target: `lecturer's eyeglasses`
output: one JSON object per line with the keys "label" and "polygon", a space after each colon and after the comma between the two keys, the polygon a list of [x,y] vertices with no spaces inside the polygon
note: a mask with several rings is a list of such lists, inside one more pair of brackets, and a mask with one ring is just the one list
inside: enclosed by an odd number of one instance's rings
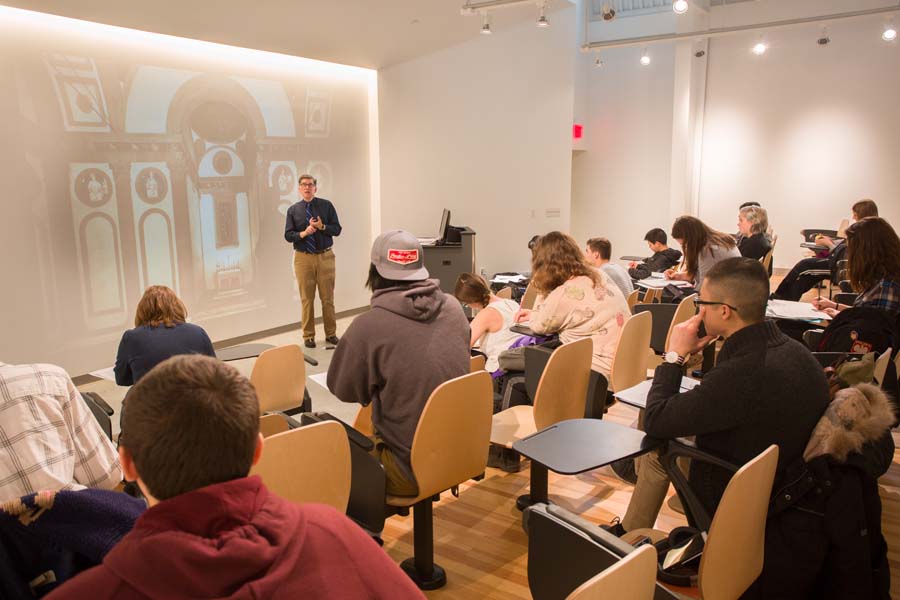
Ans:
{"label": "lecturer's eyeglasses", "polygon": [[300,183],[299,186],[302,187],[315,187],[316,185],[315,183],[311,183],[307,182],[308,183]]}
{"label": "lecturer's eyeglasses", "polygon": [[738,311],[738,308],[726,303],[722,302],[712,301],[708,301],[702,300],[696,297],[693,300],[695,305],[699,308],[700,306],[709,305],[723,305],[729,307],[731,310]]}

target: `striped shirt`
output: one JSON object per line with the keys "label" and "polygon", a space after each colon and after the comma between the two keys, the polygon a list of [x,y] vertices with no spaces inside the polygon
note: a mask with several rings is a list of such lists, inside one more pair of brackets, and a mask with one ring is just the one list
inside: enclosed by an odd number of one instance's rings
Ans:
{"label": "striped shirt", "polygon": [[102,430],[66,372],[60,367],[45,364],[11,365],[0,362],[0,502],[43,490],[76,490],[92,487],[111,489],[121,481],[122,473],[115,447]]}

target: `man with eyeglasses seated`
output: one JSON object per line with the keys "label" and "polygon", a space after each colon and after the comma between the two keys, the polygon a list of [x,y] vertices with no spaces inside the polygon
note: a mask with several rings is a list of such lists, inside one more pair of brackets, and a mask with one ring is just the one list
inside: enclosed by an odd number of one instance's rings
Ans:
{"label": "man with eyeglasses seated", "polygon": [[[700,312],[673,330],[665,361],[657,367],[648,399],[643,425],[647,435],[662,439],[695,436],[697,448],[736,465],[743,465],[773,443],[780,448],[775,490],[786,466],[800,459],[815,426],[829,402],[829,390],[822,367],[806,347],[784,335],[765,315],[769,286],[768,273],[758,261],[744,257],[721,260],[706,275],[697,301]],[[623,522],[606,527],[618,536],[635,529],[653,527],[670,483],[656,452],[641,456],[636,463],[638,480]],[[695,462],[690,467],[689,482],[708,514],[712,517],[732,475],[718,466]],[[715,367],[704,375],[702,382],[690,391],[680,392],[684,361],[721,335],[725,339]],[[705,325],[707,336],[699,336],[701,322]]]}

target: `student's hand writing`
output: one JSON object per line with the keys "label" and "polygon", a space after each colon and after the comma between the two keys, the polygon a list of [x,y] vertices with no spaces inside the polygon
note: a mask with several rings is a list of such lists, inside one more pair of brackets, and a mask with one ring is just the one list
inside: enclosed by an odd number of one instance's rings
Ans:
{"label": "student's hand writing", "polygon": [[820,297],[819,297],[812,300],[811,303],[817,310],[836,309],[838,305],[833,301]]}
{"label": "student's hand writing", "polygon": [[702,338],[698,337],[699,328],[705,313],[705,308],[701,308],[700,312],[686,321],[673,328],[669,345],[667,350],[674,351],[681,356],[687,356],[699,352],[718,336],[708,335]]}
{"label": "student's hand writing", "polygon": [[514,322],[518,323],[530,321],[532,311],[529,309],[521,309],[514,315]]}
{"label": "student's hand writing", "polygon": [[671,268],[664,271],[664,275],[666,279],[672,279],[675,273],[675,268]]}
{"label": "student's hand writing", "polygon": [[637,265],[637,263],[633,261],[631,262],[630,262],[628,266],[632,269],[636,267]]}

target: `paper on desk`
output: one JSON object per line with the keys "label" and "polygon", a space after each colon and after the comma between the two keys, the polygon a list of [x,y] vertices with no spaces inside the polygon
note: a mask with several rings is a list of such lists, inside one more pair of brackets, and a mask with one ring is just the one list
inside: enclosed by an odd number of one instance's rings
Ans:
{"label": "paper on desk", "polygon": [[651,277],[637,281],[637,285],[646,288],[664,288],[668,285],[672,285],[678,287],[691,287],[693,283],[679,280],[667,280],[663,278],[655,277],[651,275]]}
{"label": "paper on desk", "polygon": [[308,380],[309,379],[319,385],[328,390],[326,381],[327,379],[327,372],[328,371],[308,376]]}
{"label": "paper on desk", "polygon": [[107,368],[98,370],[90,372],[89,374],[95,377],[106,380],[115,382],[115,378],[114,367],[109,367]]}
{"label": "paper on desk", "polygon": [[766,312],[767,317],[786,319],[810,321],[827,320],[831,320],[831,318],[827,313],[815,309],[812,304],[805,302],[798,302],[772,299],[768,301]]}
{"label": "paper on desk", "polygon": [[[626,404],[640,408],[646,408],[647,396],[653,383],[653,379],[648,379],[635,386],[614,394],[614,396]],[[702,382],[698,380],[686,377],[682,377],[679,391],[684,392],[694,388]]]}
{"label": "paper on desk", "polygon": [[518,283],[526,280],[528,278],[523,275],[518,274],[514,275],[498,275],[493,278],[490,282],[499,284],[504,283]]}

